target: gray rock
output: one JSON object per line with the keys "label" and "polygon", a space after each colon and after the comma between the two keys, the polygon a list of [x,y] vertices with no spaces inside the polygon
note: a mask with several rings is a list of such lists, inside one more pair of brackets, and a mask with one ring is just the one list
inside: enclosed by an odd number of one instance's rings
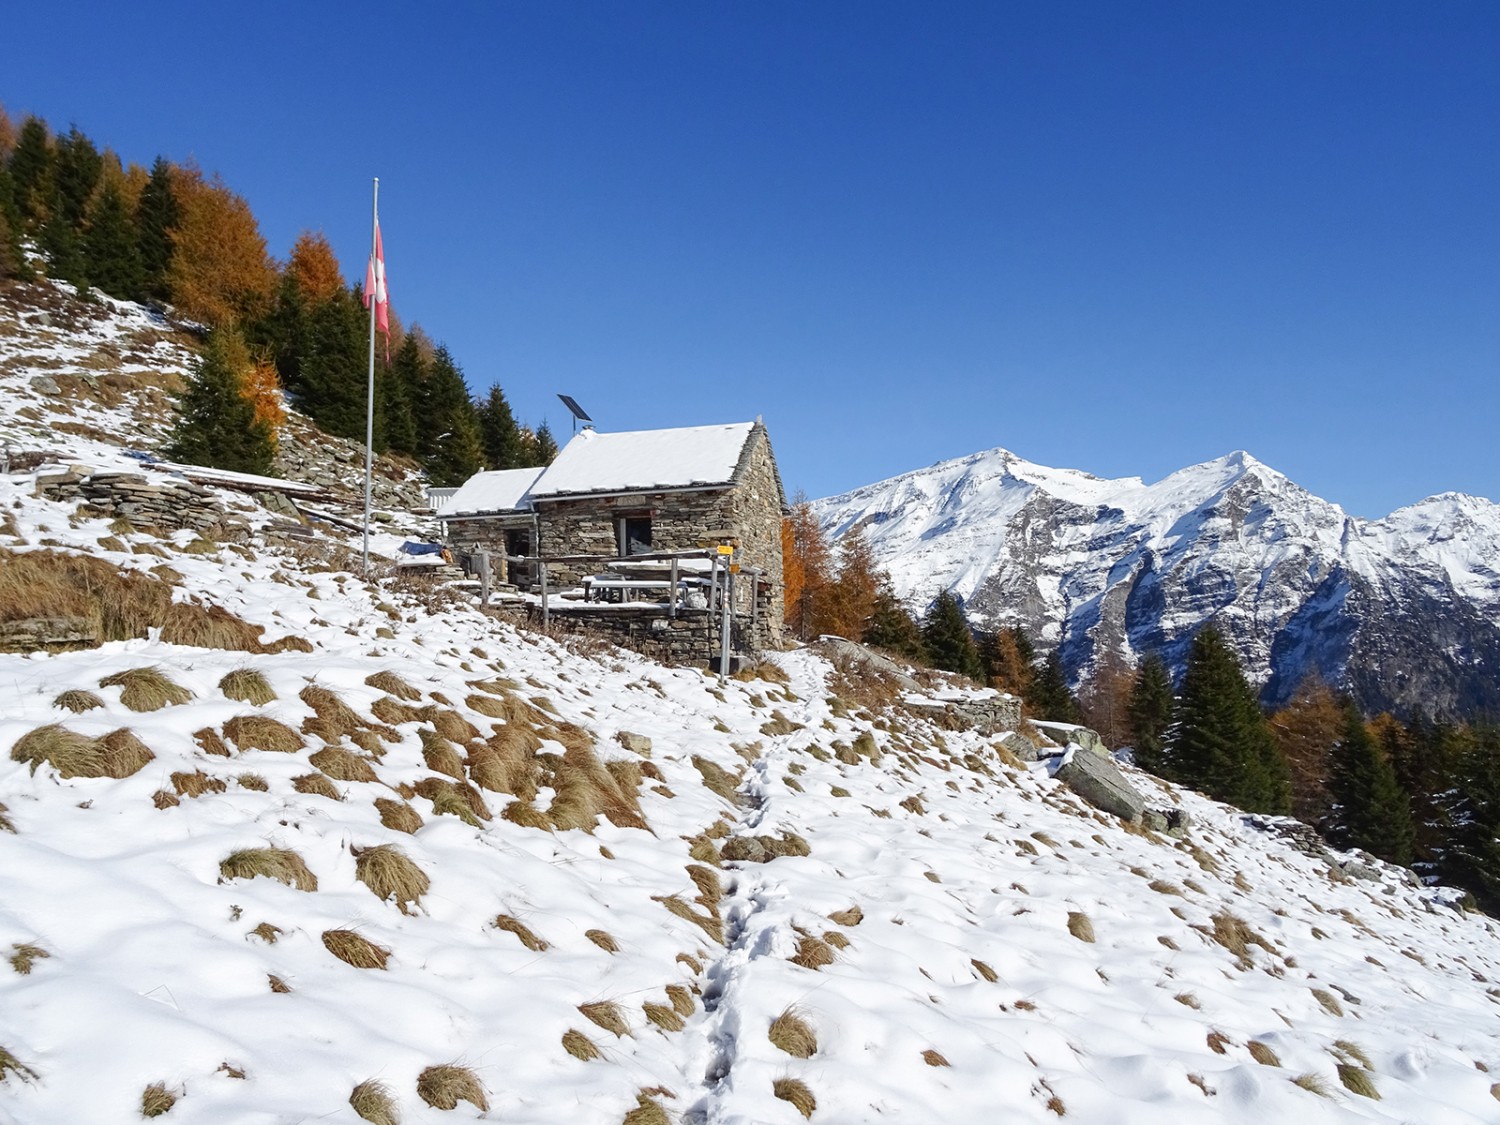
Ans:
{"label": "gray rock", "polygon": [[646,736],[626,731],[620,731],[616,736],[617,741],[627,750],[646,757],[650,756],[653,744],[651,739]]}
{"label": "gray rock", "polygon": [[41,394],[52,396],[61,395],[61,390],[58,384],[50,375],[35,375],[28,381],[31,388]]}
{"label": "gray rock", "polygon": [[890,677],[904,690],[915,692],[923,691],[921,685],[911,678],[900,665],[864,646],[837,636],[825,635],[812,644],[837,667],[849,670],[870,671]]}
{"label": "gray rock", "polygon": [[1011,731],[998,740],[1000,745],[1004,747],[1022,761],[1036,761],[1048,755],[1029,738],[1020,732]]}
{"label": "gray rock", "polygon": [[728,839],[720,849],[721,858],[726,861],[732,861],[756,863],[764,863],[771,858],[763,844],[754,837],[735,836]]}
{"label": "gray rock", "polygon": [[1127,780],[1111,759],[1092,753],[1076,753],[1058,770],[1056,777],[1089,803],[1131,822],[1139,822],[1146,807],[1143,797]]}

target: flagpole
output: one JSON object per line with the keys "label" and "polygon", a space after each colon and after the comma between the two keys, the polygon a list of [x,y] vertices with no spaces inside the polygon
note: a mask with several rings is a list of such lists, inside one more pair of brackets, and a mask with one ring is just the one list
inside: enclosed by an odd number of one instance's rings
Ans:
{"label": "flagpole", "polygon": [[[369,548],[371,509],[375,339],[378,294],[366,293],[365,298],[369,308],[368,370],[363,529],[363,573],[366,578],[369,574]],[[378,231],[378,193],[379,179],[374,177],[372,207],[372,238],[370,256],[372,271],[377,251]]]}

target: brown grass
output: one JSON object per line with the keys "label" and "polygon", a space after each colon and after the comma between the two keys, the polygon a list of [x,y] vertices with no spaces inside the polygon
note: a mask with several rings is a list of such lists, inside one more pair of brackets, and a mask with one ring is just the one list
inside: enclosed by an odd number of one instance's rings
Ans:
{"label": "brown grass", "polygon": [[816,1098],[804,1082],[793,1078],[780,1078],[773,1081],[773,1093],[775,1097],[788,1102],[806,1118],[810,1118],[817,1107]]}
{"label": "brown grass", "polygon": [[218,685],[220,691],[226,698],[256,706],[262,706],[275,700],[277,696],[262,673],[252,668],[240,668],[231,671],[221,678]]}
{"label": "brown grass", "polygon": [[971,963],[976,972],[988,982],[995,983],[998,979],[998,974],[988,963],[974,958]]}
{"label": "brown grass", "polygon": [[342,795],[326,775],[317,771],[297,776],[292,782],[294,790],[300,793],[318,796],[337,801],[342,801]]}
{"label": "brown grass", "polygon": [[173,772],[170,777],[175,793],[180,796],[196,798],[206,793],[223,793],[228,785],[221,779],[210,776],[199,770],[192,773],[182,772]]}
{"label": "brown grass", "polygon": [[293,990],[282,978],[273,974],[268,974],[268,983],[271,992],[280,994],[289,993]]}
{"label": "brown grass", "polygon": [[347,782],[373,782],[379,780],[368,761],[353,752],[338,746],[328,746],[311,755],[309,759],[311,764],[332,779]]}
{"label": "brown grass", "polygon": [[610,953],[615,953],[619,951],[618,943],[609,933],[601,929],[588,929],[584,936],[600,948]]}
{"label": "brown grass", "polygon": [[1311,993],[1328,1014],[1340,1017],[1344,1015],[1343,1008],[1331,992],[1320,988],[1312,988]]}
{"label": "brown grass", "polygon": [[342,700],[340,696],[332,690],[317,684],[308,684],[299,694],[300,700],[314,711],[314,715],[303,722],[302,729],[303,733],[315,735],[330,743],[338,743],[343,737],[369,725]]}
{"label": "brown grass", "polygon": [[391,951],[370,941],[355,931],[347,929],[332,929],[322,933],[322,943],[334,956],[355,968],[385,970]]}
{"label": "brown grass", "polygon": [[164,1115],[172,1109],[178,1099],[178,1095],[168,1090],[164,1083],[156,1082],[146,1087],[141,1096],[141,1116],[149,1118]]}
{"label": "brown grass", "polygon": [[723,945],[723,928],[721,919],[714,913],[701,914],[694,910],[692,906],[677,895],[669,896],[651,896],[676,916],[700,926],[715,943]]}
{"label": "brown grass", "polygon": [[153,794],[153,804],[156,809],[161,810],[179,806],[181,802],[179,797],[170,790],[160,789]]}
{"label": "brown grass", "polygon": [[373,1078],[357,1084],[350,1094],[349,1103],[358,1117],[374,1125],[399,1125],[400,1119],[396,1102],[389,1087]]}
{"label": "brown grass", "polygon": [[699,772],[705,787],[733,805],[738,806],[741,801],[737,789],[741,779],[712,761],[695,754],[691,760],[693,765]]}
{"label": "brown grass", "polygon": [[261,877],[274,879],[301,891],[312,892],[318,890],[318,880],[295,851],[273,847],[239,849],[220,863],[221,878],[225,880]]}
{"label": "brown grass", "polygon": [[1067,925],[1070,934],[1079,940],[1088,943],[1094,943],[1096,939],[1091,921],[1085,913],[1075,911],[1068,914]]}
{"label": "brown grass", "polygon": [[1256,1062],[1262,1065],[1277,1067],[1282,1065],[1276,1052],[1267,1044],[1261,1041],[1251,1039],[1247,1045],[1249,1053]]}
{"label": "brown grass", "polygon": [[1374,1100],[1380,1100],[1381,1098],[1370,1071],[1360,1066],[1343,1063],[1338,1063],[1336,1069],[1341,1082],[1351,1093]]}
{"label": "brown grass", "polygon": [[305,747],[305,740],[295,730],[278,720],[262,715],[244,715],[235,717],[225,722],[223,729],[224,736],[241,752],[257,750],[285,753],[294,753]]}
{"label": "brown grass", "polygon": [[8,810],[7,806],[0,802],[0,831],[8,832],[14,834],[17,832],[13,822],[6,814]]}
{"label": "brown grass", "polygon": [[804,1059],[811,1057],[819,1049],[815,1029],[792,1008],[788,1008],[769,1023],[768,1038],[778,1049],[794,1057]]}
{"label": "brown grass", "polygon": [[649,1002],[644,1002],[642,1008],[648,1022],[666,1032],[677,1032],[682,1030],[685,1025],[683,1018],[673,1007]]}
{"label": "brown grass", "polygon": [[947,1059],[940,1053],[933,1049],[927,1049],[922,1052],[922,1058],[927,1065],[934,1067],[950,1067],[951,1065]]}
{"label": "brown grass", "polygon": [[835,962],[836,955],[832,947],[822,939],[809,935],[804,935],[799,938],[796,953],[787,960],[802,967],[816,971],[822,967]]}
{"label": "brown grass", "polygon": [[1237,966],[1246,970],[1254,965],[1250,953],[1250,947],[1255,944],[1274,954],[1274,947],[1243,920],[1228,911],[1221,911],[1211,916],[1213,928],[1208,934],[1211,939],[1231,952],[1235,957]]}
{"label": "brown grass", "polygon": [[237,776],[236,782],[243,789],[262,792],[268,791],[269,786],[264,777],[253,773],[244,773]]}
{"label": "brown grass", "polygon": [[63,692],[54,698],[52,705],[56,708],[77,714],[104,707],[104,702],[98,695],[91,691],[75,689]]}
{"label": "brown grass", "polygon": [[432,723],[437,732],[448,740],[461,744],[465,744],[480,737],[480,731],[456,712],[445,708],[433,706],[426,709],[424,719]]}
{"label": "brown grass", "polygon": [[284,932],[281,928],[266,922],[261,922],[249,932],[269,944],[276,944],[280,937]]}
{"label": "brown grass", "polygon": [[430,888],[430,880],[420,867],[394,845],[386,844],[356,850],[356,878],[365,884],[377,898],[383,901],[394,900],[402,914],[412,913],[408,905],[419,906],[422,897]]}
{"label": "brown grass", "polygon": [[384,692],[400,700],[413,701],[421,699],[421,692],[392,671],[381,671],[370,675],[363,681],[366,685]]}
{"label": "brown grass", "polygon": [[429,769],[453,778],[461,782],[466,780],[464,760],[449,741],[433,730],[423,729],[418,732],[423,748],[422,754],[424,762]]}
{"label": "brown grass", "polygon": [[417,1080],[417,1093],[428,1105],[438,1109],[449,1110],[455,1109],[459,1101],[469,1102],[482,1112],[488,1112],[489,1106],[484,1088],[475,1074],[467,1068],[451,1064],[429,1067],[422,1071]]}
{"label": "brown grass", "polygon": [[477,790],[473,786],[445,778],[433,776],[420,780],[414,788],[415,793],[432,802],[434,813],[438,815],[453,815],[475,828],[481,827],[481,821],[491,819],[491,813]]}
{"label": "brown grass", "polygon": [[830,913],[827,917],[839,925],[847,927],[858,926],[862,921],[864,916],[861,908],[856,904],[847,909]]}
{"label": "brown grass", "polygon": [[43,762],[50,764],[63,778],[82,777],[107,777],[118,779],[132,776],[155,757],[128,729],[120,729],[95,740],[53,723],[30,731],[14,744],[10,756],[13,761],[30,763],[32,775]]}
{"label": "brown grass", "polygon": [[566,1052],[573,1057],[582,1061],[589,1061],[602,1057],[599,1049],[584,1033],[574,1029],[570,1029],[562,1035],[562,1044]]}
{"label": "brown grass", "polygon": [[230,751],[216,731],[210,727],[205,727],[193,733],[193,738],[196,744],[207,754],[220,757],[231,757]]}
{"label": "brown grass", "polygon": [[15,972],[21,975],[28,975],[32,972],[33,964],[37,960],[50,958],[50,953],[40,946],[28,943],[21,943],[12,945],[13,952],[8,960]]}
{"label": "brown grass", "polygon": [[382,797],[375,800],[374,804],[379,813],[381,825],[391,829],[413,835],[424,823],[419,813],[410,805],[402,801]]}
{"label": "brown grass", "polygon": [[667,985],[665,991],[673,1008],[680,1016],[691,1016],[696,1010],[696,1005],[691,991],[683,985]]}
{"label": "brown grass", "polygon": [[24,1080],[34,1081],[39,1078],[38,1073],[19,1061],[14,1054],[0,1045],[0,1083],[7,1081],[10,1075],[14,1074]]}
{"label": "brown grass", "polygon": [[596,1025],[620,1038],[629,1036],[629,1029],[619,1005],[608,1001],[599,1001],[578,1005],[578,1011]]}
{"label": "brown grass", "polygon": [[1320,1097],[1327,1098],[1331,1096],[1326,1083],[1319,1075],[1312,1073],[1305,1073],[1292,1079],[1293,1084]]}
{"label": "brown grass", "polygon": [[549,943],[539,937],[525,924],[512,916],[505,914],[500,914],[494,920],[492,924],[494,928],[514,934],[524,947],[533,952],[542,952],[550,948]]}
{"label": "brown grass", "polygon": [[546,812],[554,827],[560,831],[579,829],[592,832],[601,814],[617,827],[646,829],[647,825],[640,813],[635,792],[625,790],[613,774],[603,766],[589,745],[574,741],[551,772],[550,782],[557,794]]}
{"label": "brown grass", "polygon": [[423,721],[427,709],[414,707],[389,696],[383,696],[371,705],[371,714],[381,722],[395,726],[408,722]]}
{"label": "brown grass", "polygon": [[1226,1054],[1227,1047],[1233,1045],[1233,1041],[1215,1028],[1207,1034],[1206,1039],[1207,1046],[1216,1054],[1222,1055]]}

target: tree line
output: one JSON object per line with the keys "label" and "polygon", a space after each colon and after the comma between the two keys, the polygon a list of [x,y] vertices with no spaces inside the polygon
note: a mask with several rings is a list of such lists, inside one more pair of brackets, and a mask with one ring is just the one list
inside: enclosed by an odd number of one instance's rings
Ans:
{"label": "tree line", "polygon": [[[98,146],[75,127],[59,135],[34,115],[16,126],[0,108],[0,277],[34,281],[39,265],[47,277],[70,282],[85,296],[96,290],[114,298],[169,306],[178,319],[201,327],[206,343],[180,400],[180,418],[167,454],[178,459],[248,472],[272,473],[284,396],[329,435],[365,440],[369,326],[360,283],[346,283],[326,237],[309,231],[298,237],[285,263],[273,259],[248,203],[217,177],[159,156],[148,170]],[[413,459],[436,486],[455,486],[482,469],[547,465],[558,450],[547,424],[532,429],[517,422],[498,383],[478,400],[471,398],[459,362],[416,325],[405,329],[392,311],[389,347],[376,348],[374,449]]]}
{"label": "tree line", "polygon": [[783,527],[787,629],[802,640],[829,632],[881,648],[914,663],[950,671],[1020,697],[1028,719],[1089,724],[1113,747],[1132,746],[1137,766],[1250,812],[1293,816],[1314,828],[1336,848],[1355,848],[1468,890],[1485,911],[1500,915],[1500,731],[1492,726],[1437,723],[1421,715],[1363,717],[1352,700],[1315,678],[1307,680],[1284,708],[1266,713],[1230,645],[1212,623],[1199,628],[1177,684],[1159,654],[1147,654],[1134,669],[1116,655],[1103,658],[1076,697],[1057,649],[1040,658],[1026,630],[1016,625],[989,632],[972,629],[956,596],[942,590],[920,622],[905,609],[858,528],[831,547],[806,501],[798,499]]}

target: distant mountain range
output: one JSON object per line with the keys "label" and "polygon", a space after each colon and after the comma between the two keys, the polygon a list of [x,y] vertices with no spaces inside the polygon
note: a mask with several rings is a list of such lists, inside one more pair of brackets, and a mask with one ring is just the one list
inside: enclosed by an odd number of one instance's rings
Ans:
{"label": "distant mountain range", "polygon": [[1074,678],[1085,679],[1103,656],[1114,651],[1133,661],[1155,650],[1180,673],[1194,632],[1210,619],[1231,640],[1267,705],[1283,704],[1309,672],[1352,694],[1363,708],[1455,718],[1500,714],[1500,504],[1454,492],[1434,496],[1375,521],[1353,518],[1242,451],[1179,471],[1154,484],[1034,465],[1001,448],[917,470],[813,504],[823,528],[836,539],[860,527],[909,606],[919,612],[945,587],[960,597],[976,627],[1023,624],[1043,650],[1058,646]]}

